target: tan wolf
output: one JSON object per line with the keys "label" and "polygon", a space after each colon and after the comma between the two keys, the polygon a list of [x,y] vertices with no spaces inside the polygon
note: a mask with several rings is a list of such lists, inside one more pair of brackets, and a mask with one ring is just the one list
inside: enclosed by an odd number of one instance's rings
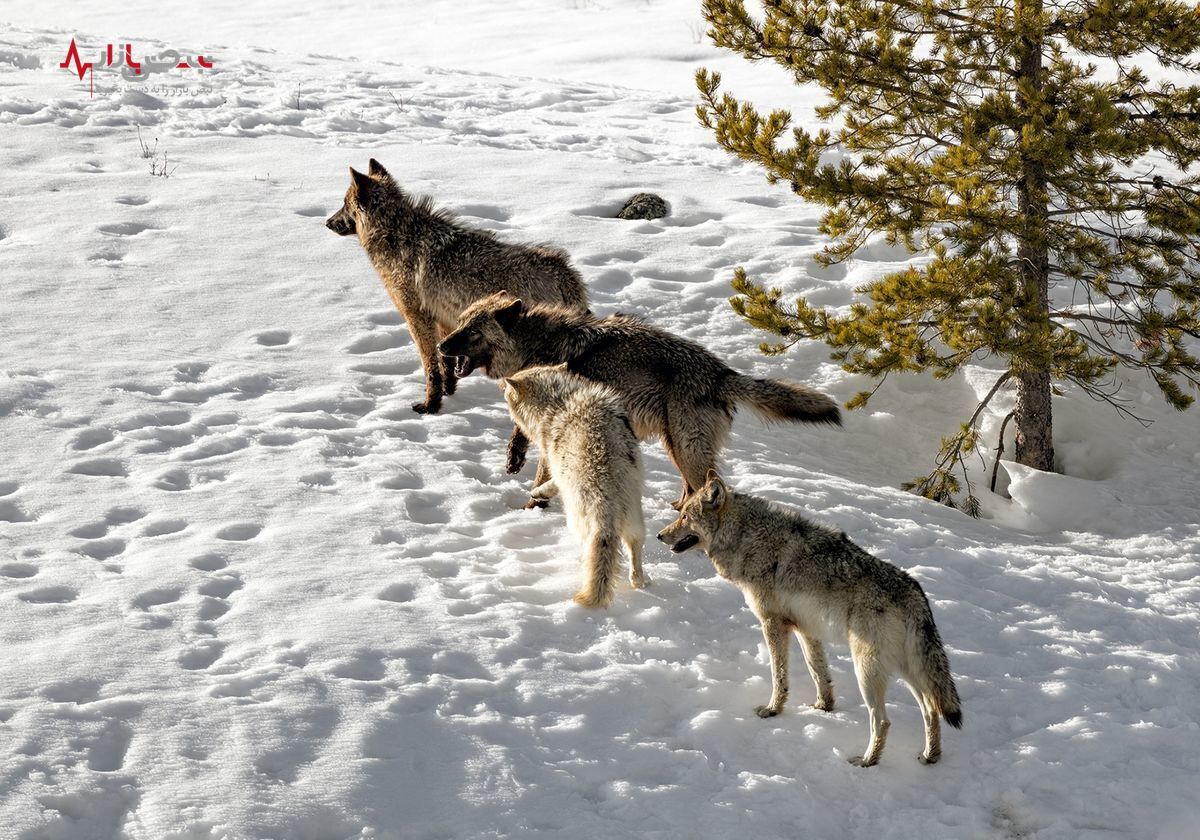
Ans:
{"label": "tan wolf", "polygon": [[[631,316],[617,314],[606,318],[550,305],[526,306],[523,301],[504,291],[472,303],[461,315],[458,327],[437,346],[443,355],[465,359],[464,371],[482,366],[492,378],[511,376],[525,367],[565,363],[570,371],[610,386],[621,395],[638,439],[659,438],[684,479],[681,500],[702,485],[725,443],[736,407],[748,404],[768,420],[840,423],[839,407],[832,399],[806,386],[781,380],[752,378],[736,372],[703,347]],[[535,485],[546,481],[540,467]],[[510,459],[510,472],[521,468]]]}
{"label": "tan wolf", "polygon": [[885,692],[897,674],[915,696],[925,723],[925,748],[918,760],[929,765],[941,758],[940,716],[957,729],[962,725],[961,703],[927,598],[918,582],[898,567],[878,559],[852,543],[844,533],[812,522],[761,498],[732,492],[714,472],[702,489],[686,501],[677,519],[657,535],[676,553],[696,546],[707,553],[719,575],[738,585],[760,622],[771,660],[773,692],[768,704],[755,708],[760,718],[778,715],[788,698],[789,629],[797,634],[818,693],[815,709],[832,710],[834,698],[822,640],[848,641],[859,688],[869,710],[871,733],[865,753],[850,762],[866,767],[878,763],[890,725],[885,708]]}
{"label": "tan wolf", "polygon": [[643,480],[639,447],[619,396],[609,388],[566,371],[561,367],[533,367],[502,380],[501,387],[515,424],[539,446],[549,474],[547,480],[533,489],[534,498],[545,499],[561,494],[569,527],[584,543],[584,584],[573,600],[587,607],[605,607],[612,601],[619,569],[621,542],[630,556],[630,584],[639,589],[646,583],[640,559],[645,536],[641,499]]}
{"label": "tan wolf", "polygon": [[437,413],[444,394],[453,394],[462,371],[434,351],[438,340],[455,328],[461,312],[474,300],[507,288],[534,301],[557,304],[582,311],[587,309],[587,295],[581,278],[563,251],[545,245],[505,244],[489,232],[469,228],[444,211],[435,209],[428,198],[414,198],[402,190],[381,164],[371,158],[367,175],[350,169],[351,180],[342,208],[325,222],[328,228],[342,237],[357,234],[391,298],[406,321],[423,363],[426,380],[426,399],[411,406],[419,413]]}

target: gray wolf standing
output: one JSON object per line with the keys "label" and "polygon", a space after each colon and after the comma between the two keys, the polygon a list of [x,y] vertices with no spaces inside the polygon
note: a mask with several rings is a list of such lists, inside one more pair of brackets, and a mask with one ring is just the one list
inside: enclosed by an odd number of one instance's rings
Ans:
{"label": "gray wolf standing", "polygon": [[586,607],[606,607],[613,598],[619,567],[619,545],[622,541],[630,557],[630,584],[641,589],[645,581],[640,559],[645,533],[641,503],[642,473],[639,447],[619,396],[609,388],[566,371],[564,367],[534,367],[502,380],[501,387],[516,425],[541,448],[543,463],[548,465],[549,478],[533,489],[533,498],[546,499],[561,493],[569,526],[584,543],[584,584],[573,600]]}
{"label": "gray wolf standing", "polygon": [[[737,406],[747,404],[768,420],[840,423],[839,407],[832,399],[804,385],[772,379],[757,379],[737,373],[704,348],[634,317],[619,314],[602,319],[586,313],[549,305],[529,305],[509,293],[499,293],[475,302],[462,312],[458,327],[437,346],[443,355],[465,359],[464,371],[483,366],[490,377],[508,377],[529,366],[565,363],[570,371],[613,387],[621,396],[638,439],[659,438],[684,479],[680,502],[704,483],[726,441]],[[546,481],[540,467],[536,485]],[[510,472],[521,468],[510,460]]]}
{"label": "gray wolf standing", "polygon": [[684,504],[677,519],[657,536],[677,553],[695,546],[707,552],[718,573],[738,586],[761,623],[771,662],[773,693],[768,703],[755,709],[761,718],[780,713],[788,697],[789,630],[795,631],[803,647],[808,668],[818,690],[817,709],[832,710],[834,697],[821,639],[848,640],[859,688],[869,710],[871,735],[865,753],[850,763],[868,767],[878,762],[890,724],[885,709],[885,693],[894,674],[905,681],[918,702],[925,724],[925,748],[918,760],[928,765],[941,757],[939,715],[956,728],[962,728],[961,704],[926,596],[917,581],[896,566],[878,559],[852,543],[844,533],[822,526],[760,498],[731,492],[714,472],[704,487]]}
{"label": "gray wolf standing", "polygon": [[328,228],[341,236],[357,234],[394,303],[406,321],[423,363],[426,379],[425,401],[412,405],[417,413],[437,413],[444,394],[454,394],[460,373],[452,360],[441,359],[435,351],[437,341],[455,328],[460,313],[474,300],[507,288],[532,300],[586,311],[588,298],[581,278],[563,251],[544,245],[511,244],[500,241],[490,232],[470,229],[445,212],[436,210],[428,198],[415,199],[404,192],[377,160],[370,159],[368,175],[350,169],[351,181],[342,208],[325,222]]}

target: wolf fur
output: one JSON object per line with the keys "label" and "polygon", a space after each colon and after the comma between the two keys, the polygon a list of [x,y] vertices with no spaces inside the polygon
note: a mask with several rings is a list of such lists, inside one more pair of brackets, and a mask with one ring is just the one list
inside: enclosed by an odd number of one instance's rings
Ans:
{"label": "wolf fur", "polygon": [[831,711],[835,698],[821,640],[848,641],[858,683],[870,715],[870,740],[863,755],[850,761],[864,767],[878,763],[890,724],[885,707],[885,692],[895,674],[904,680],[916,698],[925,723],[925,749],[918,758],[924,765],[936,762],[942,756],[939,715],[956,728],[962,728],[961,704],[929,603],[919,583],[902,570],[867,553],[845,535],[757,497],[733,492],[713,473],[705,485],[682,506],[679,517],[657,536],[677,553],[696,546],[707,553],[718,573],[741,588],[750,608],[759,619],[770,656],[773,690],[769,703],[755,709],[760,718],[774,716],[782,710],[788,696],[789,629],[797,634],[818,693],[814,708]]}
{"label": "wolf fur", "polygon": [[516,425],[538,445],[549,474],[547,480],[535,487],[532,495],[540,500],[561,494],[569,527],[584,543],[584,584],[573,599],[583,607],[606,607],[612,600],[619,571],[621,542],[630,556],[630,584],[639,589],[646,583],[640,559],[645,533],[641,497],[643,479],[639,447],[619,396],[612,389],[566,371],[564,367],[533,367],[502,380],[501,387]]}
{"label": "wolf fur", "polygon": [[419,413],[437,413],[444,395],[453,394],[460,374],[453,361],[435,353],[436,342],[455,328],[461,312],[473,301],[506,288],[535,301],[586,311],[588,298],[582,280],[564,252],[550,246],[504,243],[489,232],[469,228],[444,211],[435,209],[428,198],[414,198],[402,190],[382,165],[372,158],[367,175],[350,168],[351,180],[342,208],[325,222],[328,228],[341,236],[357,235],[409,329],[422,360],[426,378],[426,399],[411,406]]}
{"label": "wolf fur", "polygon": [[[569,370],[612,387],[622,396],[636,435],[642,440],[658,437],[684,480],[680,502],[704,483],[726,441],[737,406],[748,405],[769,421],[841,423],[838,406],[832,399],[804,385],[772,379],[755,379],[736,372],[703,347],[633,317],[620,314],[604,318],[551,305],[527,305],[506,291],[478,300],[462,312],[458,328],[439,343],[439,351],[447,356],[464,358],[466,371],[481,365],[492,378],[510,376],[529,366],[565,363]],[[521,468],[510,459],[510,472]],[[536,484],[545,480],[540,468]]]}

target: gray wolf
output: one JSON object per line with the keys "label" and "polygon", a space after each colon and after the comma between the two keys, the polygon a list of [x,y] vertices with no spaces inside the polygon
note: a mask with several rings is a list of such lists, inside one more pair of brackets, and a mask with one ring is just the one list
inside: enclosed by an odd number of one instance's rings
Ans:
{"label": "gray wolf", "polygon": [[532,490],[535,499],[548,499],[557,494],[562,497],[569,527],[586,544],[583,562],[585,583],[573,599],[586,607],[605,607],[612,601],[619,567],[619,544],[623,543],[630,557],[630,584],[639,589],[646,583],[640,559],[645,533],[641,503],[642,473],[639,446],[619,396],[612,389],[566,371],[565,366],[529,368],[502,380],[501,389],[517,427],[538,444],[550,477]]}
{"label": "gray wolf", "polygon": [[[504,291],[476,301],[463,311],[457,328],[437,346],[442,355],[464,359],[463,370],[482,366],[490,378],[508,377],[529,366],[565,363],[570,371],[613,387],[622,397],[636,435],[642,440],[658,437],[684,480],[680,502],[703,483],[726,441],[737,406],[748,405],[767,419],[841,424],[838,406],[832,399],[804,385],[771,379],[757,379],[737,373],[703,347],[631,316],[619,314],[603,318],[546,304],[528,306],[516,296]],[[510,448],[509,472],[521,469]],[[539,467],[538,485],[545,480]]]}
{"label": "gray wolf", "polygon": [[367,175],[350,168],[351,181],[342,208],[325,222],[328,228],[341,236],[356,235],[381,278],[388,293],[406,321],[423,363],[426,380],[426,399],[412,406],[417,413],[437,413],[444,395],[454,394],[460,373],[453,361],[444,359],[435,352],[437,341],[455,328],[460,313],[473,301],[504,289],[512,289],[534,301],[587,310],[587,295],[581,278],[563,251],[544,245],[513,244],[500,241],[490,232],[471,229],[434,206],[428,198],[415,198],[404,192],[381,164],[371,158]]}
{"label": "gray wolf", "polygon": [[850,541],[846,534],[818,524],[760,498],[730,491],[714,472],[705,485],[684,504],[677,519],[657,535],[676,553],[696,546],[707,553],[719,575],[738,585],[760,622],[771,660],[773,691],[768,703],[755,709],[760,718],[780,713],[788,697],[789,629],[797,634],[818,693],[816,709],[831,710],[835,698],[821,640],[848,641],[859,688],[870,713],[870,739],[864,754],[850,762],[866,767],[878,763],[890,724],[885,708],[885,692],[897,674],[915,696],[925,723],[925,749],[918,757],[921,763],[934,764],[941,756],[939,715],[956,728],[962,727],[962,708],[946,655],[925,594],[917,581],[896,566],[876,558]]}

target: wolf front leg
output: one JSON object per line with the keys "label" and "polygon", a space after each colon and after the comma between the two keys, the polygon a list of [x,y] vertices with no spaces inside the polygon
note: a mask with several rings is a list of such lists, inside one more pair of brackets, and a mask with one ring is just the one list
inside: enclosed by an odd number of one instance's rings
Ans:
{"label": "wolf front leg", "polygon": [[426,394],[424,402],[412,404],[412,409],[419,414],[433,414],[439,412],[445,391],[442,370],[442,361],[436,350],[437,338],[437,327],[432,316],[414,305],[403,310],[408,327],[421,358],[426,376]]}
{"label": "wolf front leg", "polygon": [[553,481],[547,457],[543,453],[539,459],[530,499],[525,504],[524,509],[545,508],[549,503],[549,497],[541,497],[536,494],[537,489],[545,486]]}
{"label": "wolf front leg", "polygon": [[765,718],[777,715],[782,711],[788,696],[788,663],[790,636],[788,624],[781,618],[773,616],[763,616],[762,621],[762,629],[770,657],[773,691],[769,703],[763,706],[758,706],[755,710],[759,717]]}
{"label": "wolf front leg", "polygon": [[[443,388],[445,395],[450,396],[456,392],[458,377],[456,367],[457,359],[443,356],[435,352],[439,364],[443,382]],[[445,338],[452,330],[446,328],[439,323],[436,327],[436,337],[438,342]]]}
{"label": "wolf front leg", "polygon": [[506,472],[510,474],[518,474],[525,464],[529,441],[528,437],[522,432],[520,428],[514,425],[508,445],[506,457]]}

